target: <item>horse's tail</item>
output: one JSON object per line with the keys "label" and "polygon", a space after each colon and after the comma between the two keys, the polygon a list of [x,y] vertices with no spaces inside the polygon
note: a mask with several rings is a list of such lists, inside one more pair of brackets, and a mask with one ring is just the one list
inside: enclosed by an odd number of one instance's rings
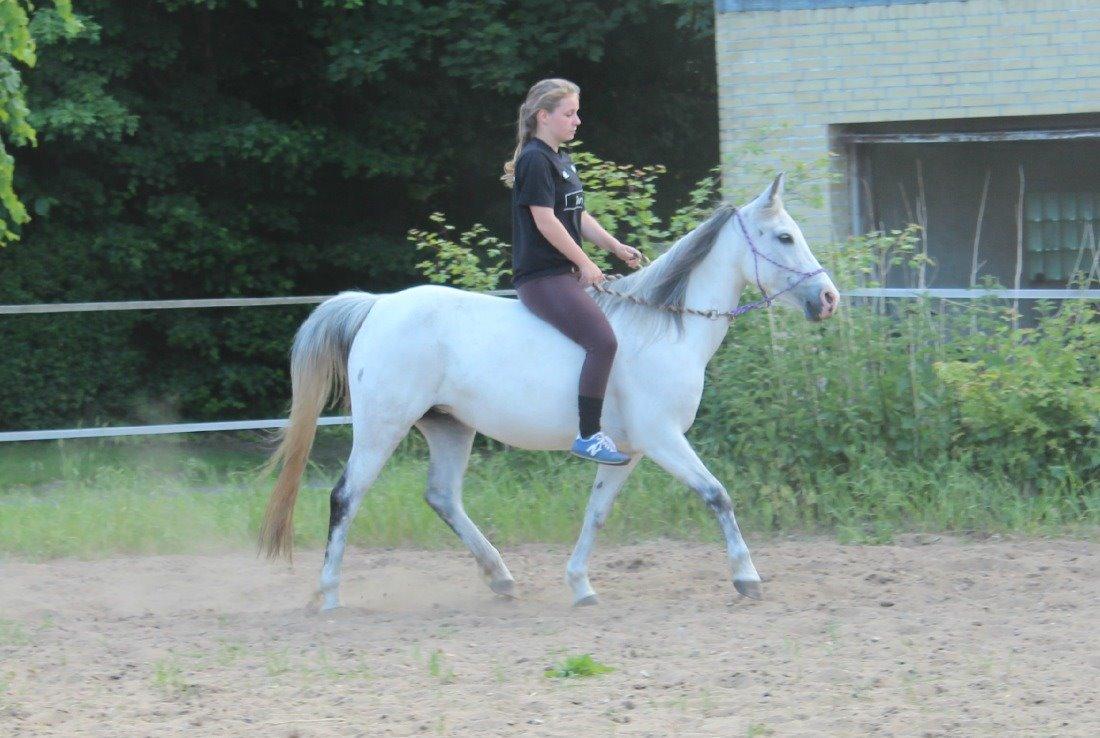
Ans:
{"label": "horse's tail", "polygon": [[273,560],[282,556],[290,560],[293,547],[293,511],[304,469],[315,437],[317,420],[331,396],[348,403],[347,361],[352,342],[379,297],[365,292],[344,292],[320,304],[299,329],[294,339],[291,355],[292,402],[288,426],[280,432],[281,443],[264,466],[265,474],[283,464],[267,506],[260,530],[260,550]]}

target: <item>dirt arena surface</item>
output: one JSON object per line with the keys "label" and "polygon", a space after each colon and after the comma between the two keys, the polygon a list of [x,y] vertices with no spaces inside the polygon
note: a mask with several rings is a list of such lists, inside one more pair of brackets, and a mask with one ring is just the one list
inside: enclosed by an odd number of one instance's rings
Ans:
{"label": "dirt arena surface", "polygon": [[[1097,736],[1100,727],[1100,543],[1079,540],[969,541],[919,534],[889,546],[844,546],[827,539],[756,542],[753,558],[765,581],[765,601],[753,602],[734,596],[721,545],[664,541],[596,549],[591,574],[602,603],[574,610],[563,577],[566,547],[526,546],[503,551],[518,584],[519,600],[500,601],[483,585],[466,551],[349,549],[344,568],[344,609],[323,616],[306,610],[320,562],[320,552],[300,552],[293,571],[244,553],[0,564],[0,736],[55,736],[609,735],[669,736],[856,735],[941,736]],[[617,670],[595,678],[550,679],[543,669],[584,652]]]}

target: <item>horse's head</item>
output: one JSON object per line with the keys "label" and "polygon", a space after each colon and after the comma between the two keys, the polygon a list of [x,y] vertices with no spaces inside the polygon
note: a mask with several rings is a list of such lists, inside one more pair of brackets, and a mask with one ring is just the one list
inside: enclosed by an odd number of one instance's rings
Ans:
{"label": "horse's head", "polygon": [[799,227],[783,207],[782,197],[785,175],[781,173],[763,193],[738,211],[730,225],[744,243],[740,266],[744,283],[755,284],[776,301],[803,310],[808,319],[817,321],[833,316],[839,305],[839,294],[836,287],[810,250]]}

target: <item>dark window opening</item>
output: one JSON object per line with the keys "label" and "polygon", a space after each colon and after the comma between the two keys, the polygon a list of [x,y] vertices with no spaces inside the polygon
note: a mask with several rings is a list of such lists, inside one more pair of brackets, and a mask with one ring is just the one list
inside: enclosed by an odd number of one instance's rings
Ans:
{"label": "dark window opening", "polygon": [[[971,281],[972,260],[979,213],[982,209],[976,284],[989,277],[1010,288],[1014,282],[1019,252],[1022,288],[1065,288],[1075,270],[1087,272],[1094,266],[1100,226],[1100,116],[1085,116],[931,122],[909,122],[842,127],[837,139],[847,145],[848,156],[853,158],[853,226],[862,231],[901,229],[911,222],[925,224],[928,254],[936,263],[927,270],[927,287],[968,287]],[[903,274],[892,275],[889,286],[909,286]]]}

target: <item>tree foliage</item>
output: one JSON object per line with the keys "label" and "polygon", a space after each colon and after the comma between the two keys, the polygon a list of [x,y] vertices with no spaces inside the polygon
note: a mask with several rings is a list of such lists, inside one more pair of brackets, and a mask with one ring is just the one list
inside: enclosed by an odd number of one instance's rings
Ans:
{"label": "tree foliage", "polygon": [[[79,0],[71,24],[61,14],[64,3],[35,12],[26,25],[41,58],[21,77],[26,124],[37,131],[38,146],[16,149],[14,187],[31,221],[6,220],[22,241],[0,252],[0,302],[14,303],[332,293],[349,287],[385,291],[422,281],[414,265],[424,257],[406,241],[406,233],[441,210],[463,222],[481,222],[495,238],[508,236],[508,194],[496,178],[514,146],[514,115],[526,86],[544,76],[567,76],[582,85],[586,141],[604,157],[669,165],[668,190],[685,189],[717,161],[712,4],[699,0],[556,3],[387,0]],[[0,358],[0,427],[40,427],[47,424],[244,416],[281,412],[287,398],[286,351],[304,308],[252,308],[0,319],[0,343],[19,348]]]}
{"label": "tree foliage", "polygon": [[80,24],[72,14],[71,0],[56,0],[54,9],[34,11],[34,5],[24,0],[0,0],[0,247],[18,237],[14,228],[29,221],[29,215],[13,189],[14,159],[7,149],[8,142],[18,146],[36,144],[36,132],[30,121],[19,66],[32,67],[36,64],[36,36],[71,37],[80,32]]}

